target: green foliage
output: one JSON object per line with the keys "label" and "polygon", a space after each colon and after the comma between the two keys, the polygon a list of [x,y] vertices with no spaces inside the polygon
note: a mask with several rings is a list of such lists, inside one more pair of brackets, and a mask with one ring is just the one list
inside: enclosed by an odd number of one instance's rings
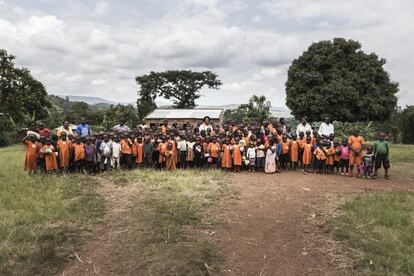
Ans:
{"label": "green foliage", "polygon": [[107,129],[109,129],[120,122],[120,121],[124,121],[127,126],[131,127],[135,127],[137,123],[138,118],[137,117],[137,113],[135,109],[132,105],[123,105],[120,104],[116,105],[111,105],[105,112],[103,121],[102,125]]}
{"label": "green foliage", "polygon": [[365,141],[373,141],[377,139],[379,130],[374,126],[373,122],[358,122],[350,123],[346,122],[344,123],[338,122],[334,122],[335,131],[335,135],[338,140],[340,140],[344,138],[348,138],[353,132],[353,129],[357,127],[361,130],[361,135],[364,137]]}
{"label": "green foliage", "polygon": [[265,96],[259,96],[253,95],[249,100],[248,104],[242,104],[237,107],[237,109],[230,109],[225,111],[224,115],[225,121],[231,121],[247,123],[250,122],[261,122],[269,118],[270,114],[270,110],[271,104],[269,100],[268,102]]}
{"label": "green foliage", "polygon": [[28,175],[22,168],[25,152],[23,146],[14,146],[0,149],[0,275],[53,275],[58,273],[61,265],[68,260],[69,255],[78,247],[78,243],[85,237],[85,232],[80,233],[82,229],[89,229],[89,224],[102,215],[104,207],[102,198],[96,192],[97,184],[94,179],[84,175],[51,175],[47,177],[40,175]]}
{"label": "green foliage", "polygon": [[156,97],[162,97],[169,100],[172,100],[176,108],[193,108],[196,106],[195,101],[197,99],[202,95],[198,92],[205,86],[214,89],[218,89],[222,83],[218,79],[216,74],[210,71],[198,72],[194,72],[190,70],[170,70],[163,72],[154,72],[152,71],[148,74],[136,77],[136,83],[140,86],[139,97],[147,103],[153,102]]}
{"label": "green foliage", "polygon": [[357,41],[334,38],[336,39],[314,43],[298,58],[294,60],[288,71],[288,79],[286,83],[286,104],[292,111],[296,119],[306,115],[311,121],[321,120],[327,115],[336,120],[344,122],[386,120],[396,108],[397,101],[398,83],[390,81],[389,75],[383,68],[386,62],[384,59],[379,59],[375,53],[365,54],[361,49],[361,44]]}
{"label": "green foliage", "polygon": [[137,100],[137,111],[138,121],[141,122],[142,122],[146,115],[147,115],[151,112],[157,108],[157,107],[154,101],[155,101],[155,98],[151,97],[150,95],[146,94],[141,95],[141,92],[139,92],[139,96]]}
{"label": "green foliage", "polygon": [[33,78],[28,69],[15,67],[13,61],[15,57],[8,54],[6,50],[0,49],[0,111],[8,118],[12,120],[14,125],[21,126],[26,126],[29,122],[27,121],[33,114],[36,120],[47,117],[47,108],[51,106],[47,98],[47,93],[42,83]]}
{"label": "green foliage", "polygon": [[401,132],[401,138],[402,142],[406,144],[410,143],[410,144],[414,143],[414,106],[407,106],[406,108],[401,111],[398,122],[398,125]]}
{"label": "green foliage", "polygon": [[340,239],[345,240],[350,246],[356,250],[352,251],[354,256],[356,268],[365,275],[414,275],[414,223],[413,219],[414,207],[414,194],[407,192],[392,192],[390,193],[369,193],[359,196],[348,202],[344,206],[344,214],[333,221],[332,225],[334,234]]}

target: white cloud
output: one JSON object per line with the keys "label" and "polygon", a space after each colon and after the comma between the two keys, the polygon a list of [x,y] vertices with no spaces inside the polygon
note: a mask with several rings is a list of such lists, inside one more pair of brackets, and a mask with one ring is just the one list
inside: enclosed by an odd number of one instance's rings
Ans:
{"label": "white cloud", "polygon": [[134,79],[136,75],[160,70],[175,69],[212,70],[216,72],[224,84],[221,91],[202,90],[205,96],[198,100],[200,104],[215,104],[240,103],[247,100],[253,93],[267,95],[275,105],[284,105],[284,87],[287,77],[287,69],[292,60],[297,57],[313,42],[340,36],[360,40],[365,51],[374,52],[388,60],[386,67],[393,79],[400,82],[400,104],[414,104],[414,94],[409,92],[414,88],[414,82],[410,73],[414,65],[414,56],[410,54],[414,46],[414,13],[414,2],[406,0],[394,1],[387,0],[383,1],[285,0],[268,0],[259,6],[249,1],[233,0],[198,0],[168,1],[154,6],[154,11],[146,1],[119,1],[110,0],[93,3],[77,0],[57,4],[47,1],[35,5],[29,0],[20,5],[0,0],[0,45],[16,56],[17,65],[29,67],[35,76],[45,84],[49,93],[97,95],[110,99],[134,102],[138,88]]}

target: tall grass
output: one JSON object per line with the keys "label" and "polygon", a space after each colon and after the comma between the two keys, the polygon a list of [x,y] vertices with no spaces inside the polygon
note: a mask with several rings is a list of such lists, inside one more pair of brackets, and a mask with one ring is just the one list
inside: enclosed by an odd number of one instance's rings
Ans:
{"label": "tall grass", "polygon": [[344,240],[352,249],[351,251],[354,259],[356,268],[365,274],[374,275],[414,275],[414,193],[394,192],[389,193],[375,193],[360,195],[344,205],[344,214],[333,221],[332,225],[333,231],[339,239]]}
{"label": "tall grass", "polygon": [[[350,253],[354,259],[356,269],[364,274],[373,275],[414,275],[414,192],[372,192],[360,195],[347,202],[343,207],[343,214],[331,222],[333,233],[350,247]],[[391,173],[392,178],[398,181],[401,179],[410,181],[414,180],[414,145],[400,145],[392,144],[390,149]]]}
{"label": "tall grass", "polygon": [[52,274],[58,270],[60,264],[67,258],[68,254],[73,253],[73,248],[79,241],[80,228],[91,219],[98,217],[103,211],[103,199],[95,193],[96,183],[90,177],[79,175],[70,175],[66,176],[58,175],[29,175],[23,171],[24,155],[24,149],[20,146],[15,146],[0,149],[0,275],[7,275],[12,274],[21,275]]}

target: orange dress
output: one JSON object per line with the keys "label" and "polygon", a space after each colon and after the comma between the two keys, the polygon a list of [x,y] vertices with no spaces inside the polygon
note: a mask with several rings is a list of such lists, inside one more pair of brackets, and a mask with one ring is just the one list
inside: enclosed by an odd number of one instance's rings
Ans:
{"label": "orange dress", "polygon": [[74,143],[76,144],[73,144],[74,156],[74,161],[83,160],[85,157],[85,153],[84,144],[82,143],[78,144]]}
{"label": "orange dress", "polygon": [[302,162],[304,165],[308,165],[311,164],[312,158],[312,144],[307,144],[307,143],[303,145],[303,151]]}
{"label": "orange dress", "polygon": [[[45,158],[45,161],[46,171],[52,171],[57,169],[58,167],[55,151],[55,149],[53,145],[44,145],[41,150],[41,153],[44,154]],[[49,147],[52,151],[52,153],[50,154],[45,154],[46,149],[48,149]]]}
{"label": "orange dress", "polygon": [[221,164],[222,168],[232,168],[232,161],[230,147],[228,145],[224,144],[222,146],[223,155],[221,160]]}
{"label": "orange dress", "polygon": [[37,156],[38,146],[37,142],[25,141],[24,140],[24,144],[26,145],[26,151],[24,169],[26,171],[33,171],[37,170]]}
{"label": "orange dress", "polygon": [[166,169],[172,171],[176,170],[176,163],[174,159],[174,155],[173,151],[167,150],[166,152],[165,150],[166,165]]}
{"label": "orange dress", "polygon": [[334,159],[335,151],[333,147],[328,148],[330,149],[326,149],[327,154],[326,159],[326,165],[333,165],[334,161]]}
{"label": "orange dress", "polygon": [[290,141],[289,146],[290,144],[290,158],[291,162],[298,162],[299,143],[298,141]]}
{"label": "orange dress", "polygon": [[159,155],[159,163],[163,163],[166,161],[165,154],[166,150],[167,152],[167,143],[159,143],[158,147]]}
{"label": "orange dress", "polygon": [[208,147],[208,151],[209,151],[211,157],[216,158],[219,156],[220,147],[219,143],[209,143]]}
{"label": "orange dress", "polygon": [[[361,136],[357,136],[351,135],[348,140],[348,144],[355,150],[360,150],[363,144],[364,145],[365,143],[364,138]],[[357,156],[351,149],[349,152],[349,164],[352,165],[362,165],[363,153],[362,150]]]}
{"label": "orange dress", "polygon": [[316,159],[321,160],[326,160],[327,158],[325,152],[319,147],[317,147],[314,152],[314,154],[316,158]]}
{"label": "orange dress", "polygon": [[124,154],[131,154],[131,147],[129,145],[128,140],[124,139],[123,138],[120,142],[121,146],[121,153]]}
{"label": "orange dress", "polygon": [[137,154],[136,157],[136,164],[142,164],[143,162],[143,143],[141,142],[137,142],[136,145]]}
{"label": "orange dress", "polygon": [[289,144],[286,142],[282,142],[281,145],[281,154],[288,154],[289,152]]}
{"label": "orange dress", "polygon": [[137,156],[137,146],[135,142],[133,142],[130,147],[131,149],[131,153],[133,156]]}
{"label": "orange dress", "polygon": [[235,166],[241,166],[242,162],[242,158],[240,150],[240,145],[235,145],[233,153],[233,162]]}
{"label": "orange dress", "polygon": [[64,140],[60,140],[57,142],[57,146],[59,150],[59,167],[61,168],[65,168],[69,167],[70,155],[70,150],[72,146],[72,143],[68,140],[62,141]]}
{"label": "orange dress", "polygon": [[245,141],[245,145],[248,149],[249,148],[250,142],[250,138],[248,137],[243,137],[244,143]]}

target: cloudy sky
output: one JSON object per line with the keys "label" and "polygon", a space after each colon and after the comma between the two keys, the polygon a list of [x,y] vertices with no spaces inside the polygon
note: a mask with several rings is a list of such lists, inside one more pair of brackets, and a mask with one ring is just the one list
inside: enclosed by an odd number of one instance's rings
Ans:
{"label": "cloudy sky", "polygon": [[414,1],[408,0],[313,0],[267,0],[263,1],[247,0],[105,0],[101,1],[75,0],[0,0],[0,47],[17,56],[16,64],[30,69],[37,78],[45,84],[50,94],[99,96],[114,101],[135,101],[138,87],[134,80],[135,76],[149,72],[172,69],[214,70],[224,83],[220,91],[203,91],[204,96],[197,103],[210,105],[240,103],[246,102],[253,93],[264,95],[272,101],[273,106],[284,106],[285,100],[284,84],[287,78],[287,70],[292,60],[300,55],[312,42],[337,37],[359,40],[365,52],[374,52],[388,61],[386,67],[393,80],[400,82],[399,105],[414,104],[414,54]]}

